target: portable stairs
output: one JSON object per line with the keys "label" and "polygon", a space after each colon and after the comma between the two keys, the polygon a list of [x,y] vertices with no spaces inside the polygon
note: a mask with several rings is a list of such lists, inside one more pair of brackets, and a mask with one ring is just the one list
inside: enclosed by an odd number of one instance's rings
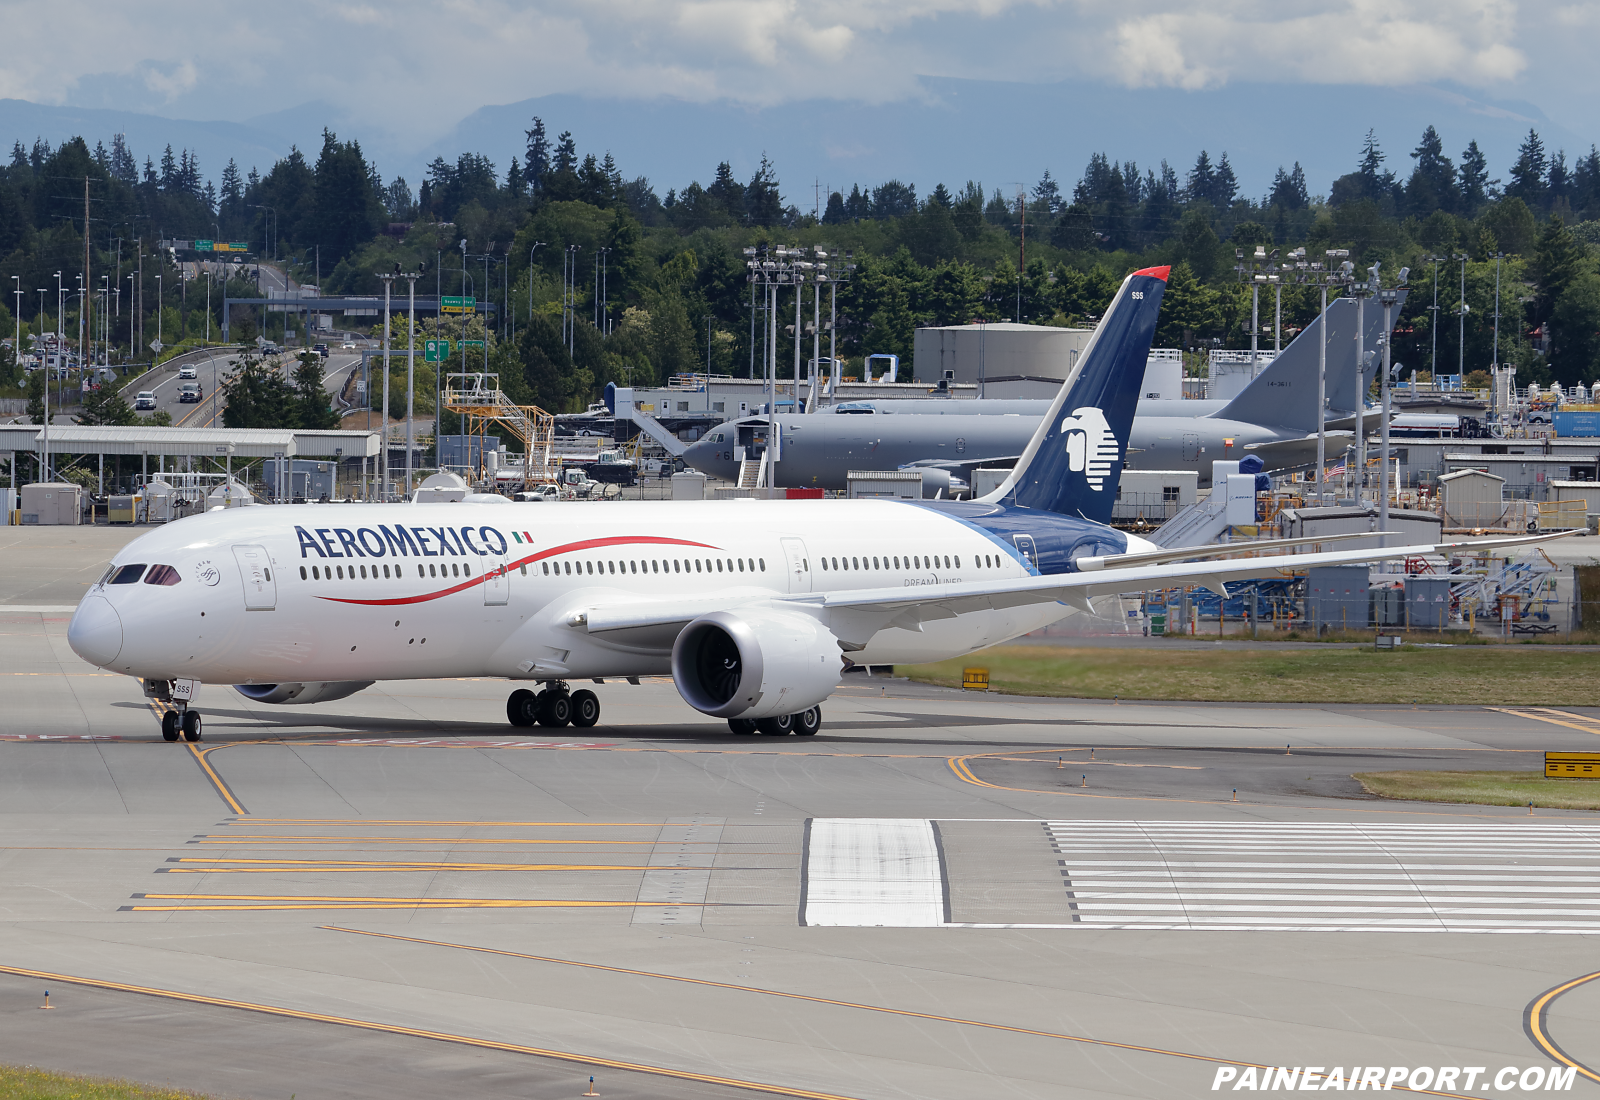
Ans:
{"label": "portable stairs", "polygon": [[747,457],[741,461],[738,483],[739,489],[752,489],[761,487],[761,483],[764,470],[762,461],[760,457]]}
{"label": "portable stairs", "polygon": [[525,456],[524,480],[531,484],[557,481],[558,466],[553,457],[554,417],[537,406],[519,406],[500,389],[497,373],[466,372],[447,374],[443,396],[444,408],[463,416],[463,435],[481,434],[490,422],[503,425],[522,442]]}

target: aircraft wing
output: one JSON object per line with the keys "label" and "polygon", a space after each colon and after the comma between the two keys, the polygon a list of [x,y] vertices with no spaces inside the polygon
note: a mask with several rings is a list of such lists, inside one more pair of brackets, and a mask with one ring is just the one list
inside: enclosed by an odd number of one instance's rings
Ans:
{"label": "aircraft wing", "polygon": [[879,630],[895,627],[919,631],[923,622],[951,618],[975,611],[1059,602],[1093,613],[1090,602],[1095,596],[1196,583],[1225,595],[1227,580],[1260,577],[1280,570],[1361,563],[1530,545],[1568,535],[1558,534],[1463,540],[1396,547],[1141,566],[967,583],[857,590],[849,592],[776,595],[758,591],[688,599],[673,597],[641,601],[636,594],[619,595],[614,604],[603,598],[568,615],[566,624],[593,632],[684,624],[706,613],[756,604],[809,610],[821,617],[840,640],[852,648],[863,648]]}
{"label": "aircraft wing", "polygon": [[[1318,439],[1316,433],[1302,437],[1246,445],[1243,450],[1260,456],[1268,469],[1277,469],[1315,463]],[[1332,456],[1342,451],[1354,437],[1354,432],[1329,430],[1325,433],[1328,445],[1324,455]]]}

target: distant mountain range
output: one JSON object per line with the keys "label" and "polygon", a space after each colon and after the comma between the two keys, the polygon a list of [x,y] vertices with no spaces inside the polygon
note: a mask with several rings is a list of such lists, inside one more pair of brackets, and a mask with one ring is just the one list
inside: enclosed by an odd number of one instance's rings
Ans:
{"label": "distant mountain range", "polygon": [[60,140],[80,134],[92,144],[123,131],[136,157],[158,159],[165,144],[198,152],[203,173],[214,180],[228,160],[264,171],[295,144],[314,157],[324,127],[359,140],[386,180],[403,175],[415,190],[435,155],[453,161],[462,151],[487,155],[503,173],[513,155],[521,156],[531,117],[543,117],[551,137],[570,129],[581,153],[611,151],[625,177],[648,176],[661,195],[696,179],[707,184],[722,159],[747,180],[765,152],[777,168],[786,201],[809,211],[818,192],[899,178],[926,194],[939,181],[953,188],[972,178],[1006,191],[1036,182],[1046,168],[1069,191],[1093,152],[1155,168],[1165,156],[1183,177],[1202,147],[1216,160],[1225,150],[1246,194],[1259,198],[1278,167],[1301,162],[1313,192],[1325,194],[1333,178],[1354,169],[1365,132],[1373,128],[1394,172],[1409,174],[1409,154],[1426,125],[1436,125],[1453,159],[1474,138],[1488,157],[1492,176],[1504,178],[1529,127],[1539,130],[1548,150],[1586,151],[1597,135],[1578,135],[1559,127],[1532,104],[1491,100],[1448,88],[1237,84],[1205,92],[1118,88],[1075,82],[1042,85],[925,78],[922,98],[876,105],[844,100],[814,100],[756,109],[728,102],[616,100],[564,94],[481,108],[440,136],[365,132],[340,109],[312,102],[241,122],[184,120],[113,110],[47,106],[0,99],[0,141]]}

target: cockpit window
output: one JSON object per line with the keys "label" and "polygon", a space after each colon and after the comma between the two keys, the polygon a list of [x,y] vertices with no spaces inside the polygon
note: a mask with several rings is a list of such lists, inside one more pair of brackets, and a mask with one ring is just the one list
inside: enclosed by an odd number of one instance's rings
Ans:
{"label": "cockpit window", "polygon": [[109,584],[132,584],[137,582],[146,569],[146,564],[129,564],[121,567],[110,580]]}
{"label": "cockpit window", "polygon": [[178,584],[181,580],[181,576],[175,568],[169,565],[157,564],[152,567],[144,579],[144,583],[153,585],[172,586]]}

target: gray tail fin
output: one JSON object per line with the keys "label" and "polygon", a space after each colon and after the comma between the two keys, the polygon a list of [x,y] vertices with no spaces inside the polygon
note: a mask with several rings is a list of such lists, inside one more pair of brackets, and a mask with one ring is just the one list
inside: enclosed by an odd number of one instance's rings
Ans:
{"label": "gray tail fin", "polygon": [[[1330,302],[1326,314],[1303,329],[1266,369],[1254,379],[1214,417],[1308,432],[1316,431],[1316,400],[1323,320],[1327,326],[1326,394],[1330,411],[1345,413],[1355,410],[1358,394],[1365,393],[1366,385],[1358,385],[1355,378],[1357,303],[1353,298],[1339,298]],[[1379,350],[1378,339],[1382,335],[1383,309],[1369,300],[1363,310],[1364,350]],[[1370,383],[1373,367],[1369,364],[1363,382]],[[1406,290],[1400,290],[1402,304]]]}

